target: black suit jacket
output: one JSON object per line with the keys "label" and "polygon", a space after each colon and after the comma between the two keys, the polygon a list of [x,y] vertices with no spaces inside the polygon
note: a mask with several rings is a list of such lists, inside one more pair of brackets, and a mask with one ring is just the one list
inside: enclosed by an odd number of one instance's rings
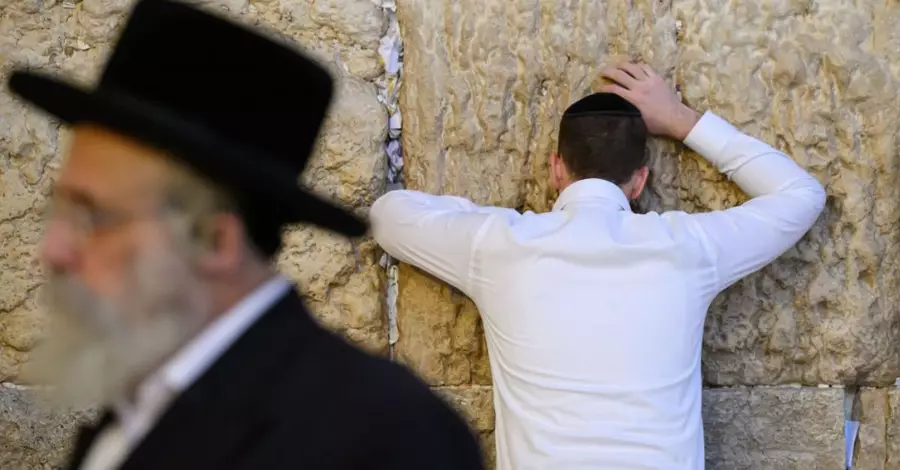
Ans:
{"label": "black suit jacket", "polygon": [[[459,416],[404,367],[364,353],[318,325],[309,314],[299,296],[293,290],[274,305],[184,393],[178,397],[124,463],[120,470],[404,469],[428,470],[483,469],[482,455],[472,432]],[[107,412],[97,425],[81,430],[68,468],[77,470],[97,434],[112,420]]]}

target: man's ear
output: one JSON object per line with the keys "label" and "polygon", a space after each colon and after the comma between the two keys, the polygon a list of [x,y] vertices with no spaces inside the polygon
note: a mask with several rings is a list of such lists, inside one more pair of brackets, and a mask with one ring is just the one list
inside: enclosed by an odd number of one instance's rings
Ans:
{"label": "man's ear", "polygon": [[199,250],[197,254],[197,264],[200,269],[209,275],[213,276],[234,271],[238,269],[244,261],[246,242],[246,232],[242,221],[236,215],[228,213],[219,213],[204,219],[198,228],[197,239]]}
{"label": "man's ear", "polygon": [[629,200],[637,200],[645,188],[649,174],[649,167],[644,166],[637,170],[636,170],[632,177],[630,188],[631,188],[630,192],[627,196]]}
{"label": "man's ear", "polygon": [[563,162],[559,154],[555,152],[552,152],[550,158],[550,180],[551,186],[555,191],[560,191],[562,186],[563,174],[564,167]]}

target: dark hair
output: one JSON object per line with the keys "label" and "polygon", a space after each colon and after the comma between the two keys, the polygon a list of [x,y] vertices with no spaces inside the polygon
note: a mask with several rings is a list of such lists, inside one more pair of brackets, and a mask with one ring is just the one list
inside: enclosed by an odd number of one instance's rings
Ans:
{"label": "dark hair", "polygon": [[637,170],[647,165],[648,155],[646,151],[647,130],[643,119],[638,116],[604,115],[566,116],[561,120],[558,141],[558,152],[573,178],[578,179],[596,178],[606,180],[618,185],[626,183]]}

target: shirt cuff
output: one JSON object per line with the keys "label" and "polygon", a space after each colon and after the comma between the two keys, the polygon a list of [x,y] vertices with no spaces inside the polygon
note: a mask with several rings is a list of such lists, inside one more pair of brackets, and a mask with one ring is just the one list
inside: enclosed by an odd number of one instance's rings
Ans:
{"label": "shirt cuff", "polygon": [[711,112],[707,110],[685,139],[684,144],[712,163],[719,168],[720,160],[724,157],[723,151],[730,141],[736,136],[742,133],[728,122]]}

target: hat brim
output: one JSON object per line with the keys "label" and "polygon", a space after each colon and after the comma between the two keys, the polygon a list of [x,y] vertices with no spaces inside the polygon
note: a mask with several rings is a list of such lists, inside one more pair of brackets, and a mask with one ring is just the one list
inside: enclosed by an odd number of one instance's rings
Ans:
{"label": "hat brim", "polygon": [[67,124],[87,122],[97,124],[166,151],[197,171],[235,191],[246,192],[255,200],[264,201],[271,205],[265,209],[276,216],[279,223],[309,223],[351,237],[362,236],[367,230],[367,223],[348,211],[302,189],[294,172],[269,165],[259,165],[259,150],[244,147],[195,123],[148,103],[139,101],[128,95],[107,91],[90,92],[48,76],[27,72],[13,72],[8,85],[13,92]]}

